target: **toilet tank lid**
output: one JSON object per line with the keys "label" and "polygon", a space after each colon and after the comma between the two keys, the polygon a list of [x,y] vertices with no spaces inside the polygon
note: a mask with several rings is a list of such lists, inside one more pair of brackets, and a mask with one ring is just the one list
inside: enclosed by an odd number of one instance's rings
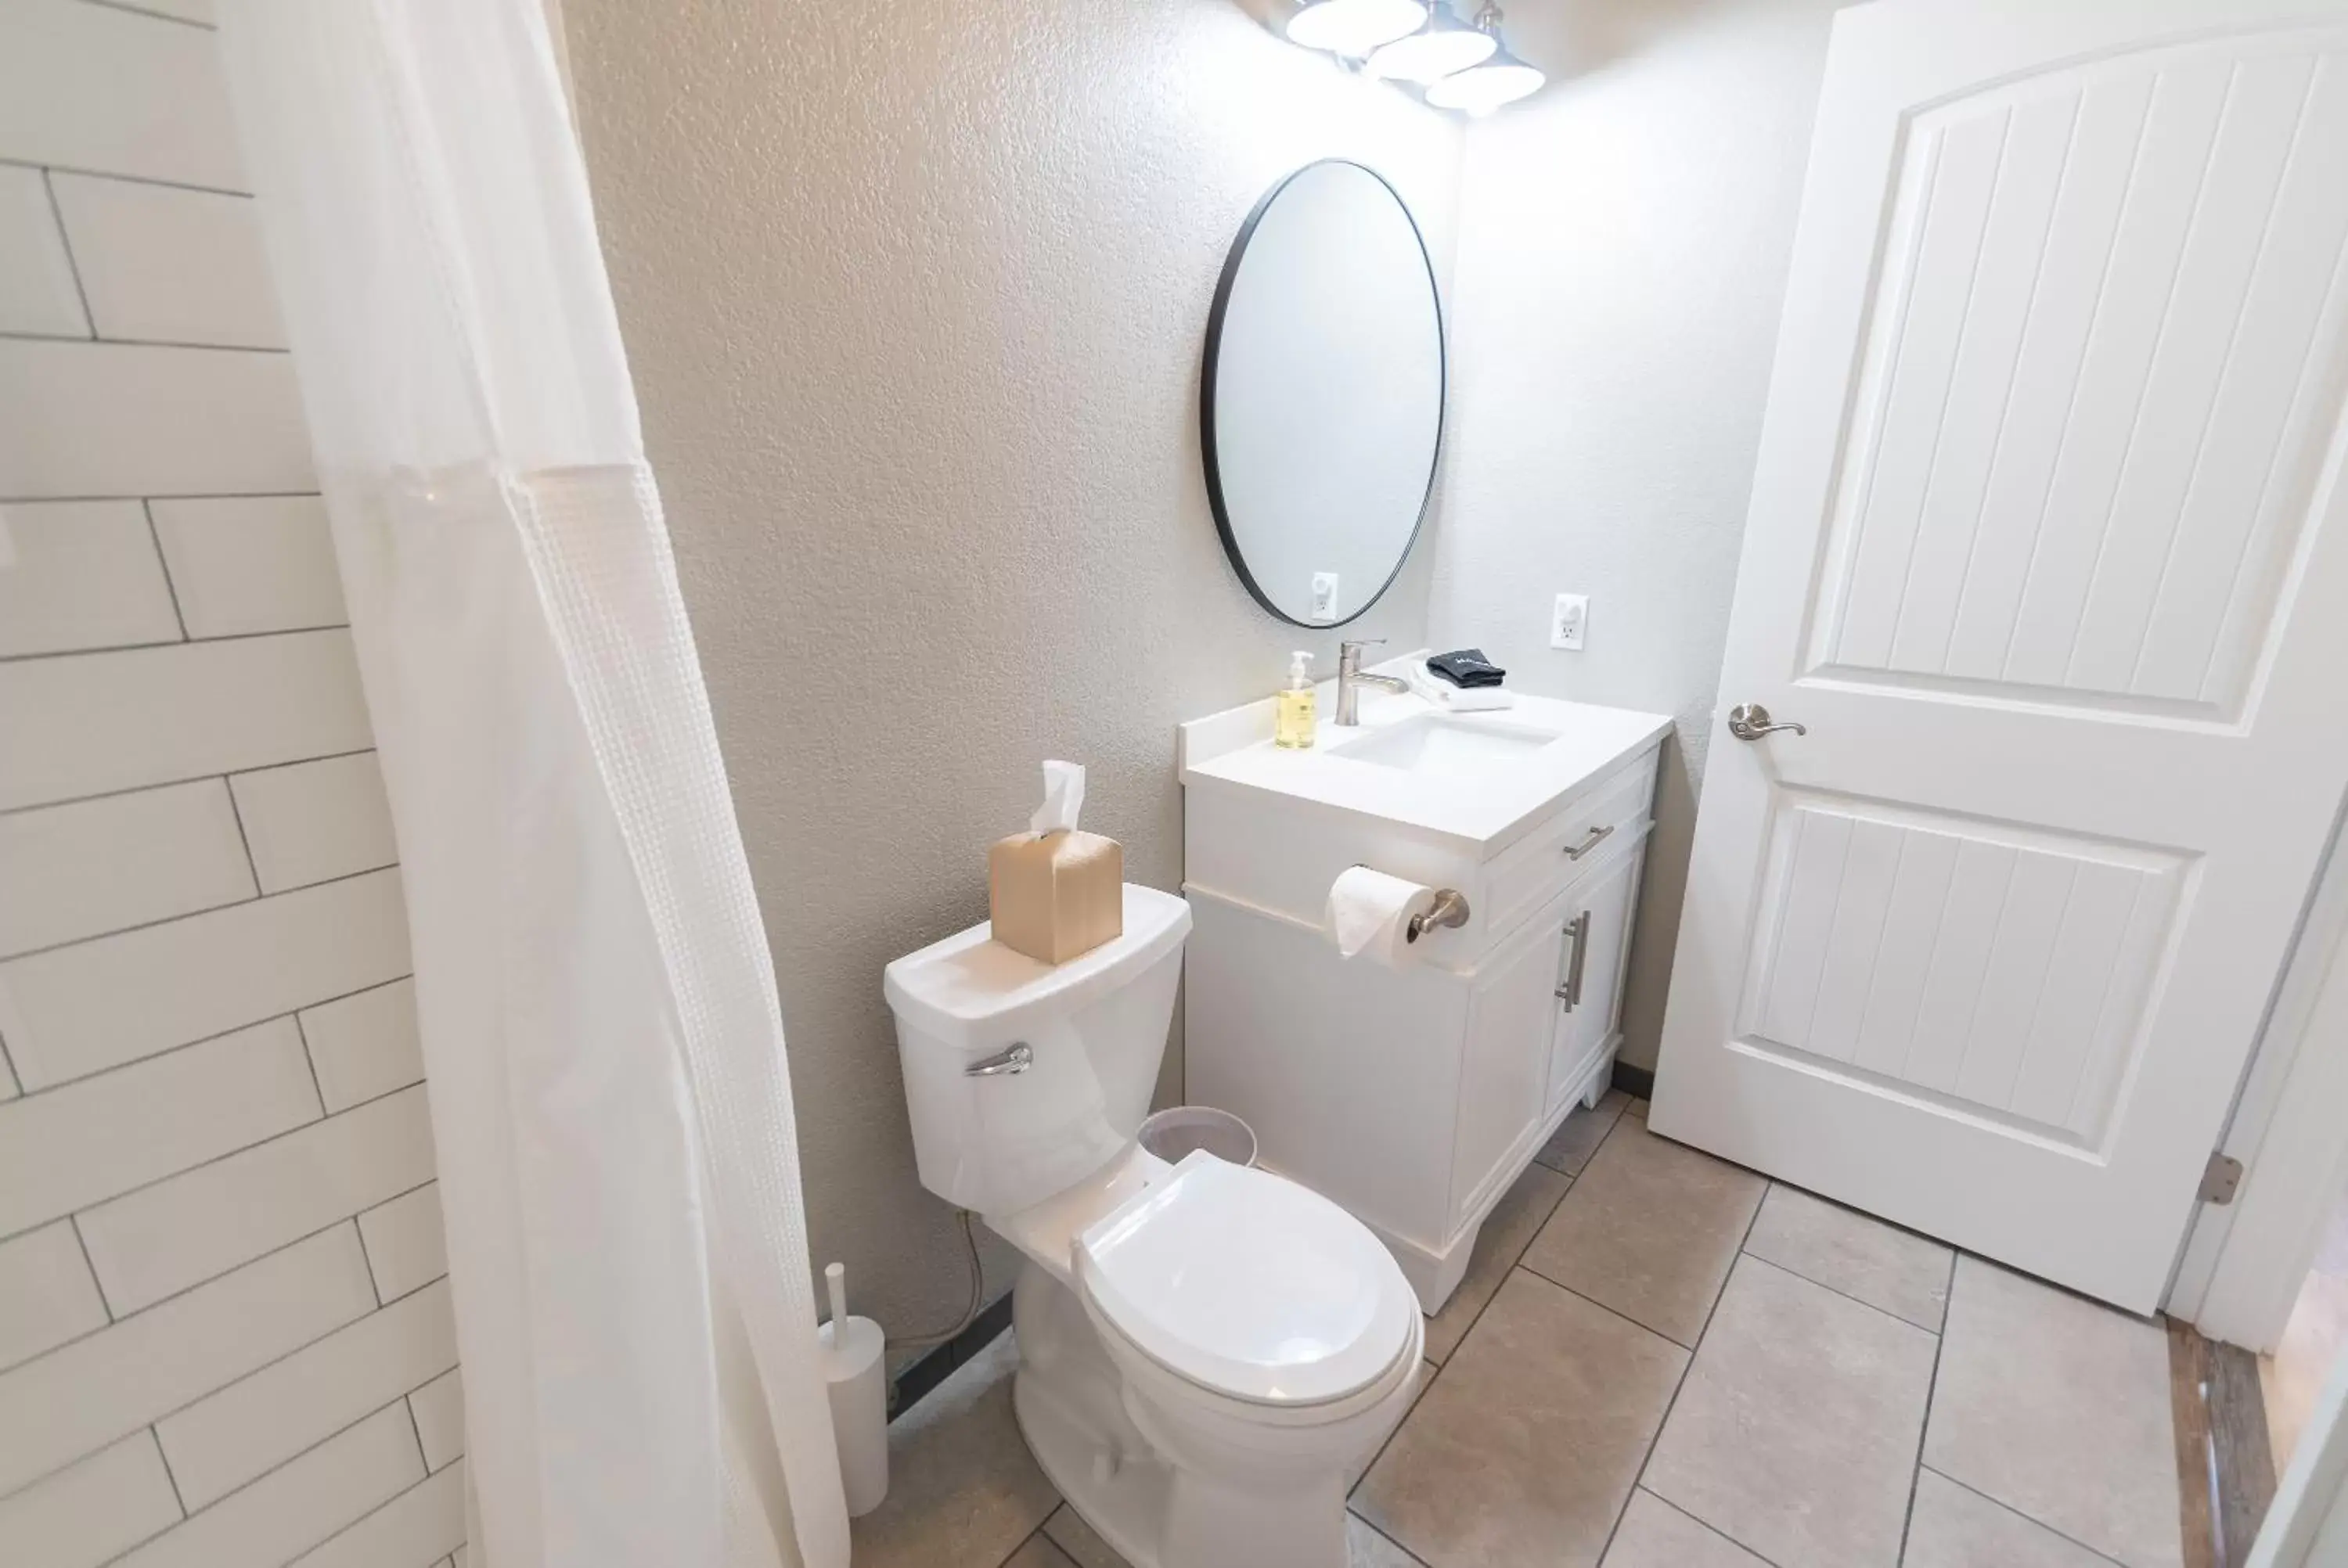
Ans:
{"label": "toilet tank lid", "polygon": [[1180,947],[1191,923],[1188,904],[1180,897],[1127,882],[1123,886],[1123,930],[1118,937],[1059,966],[1047,965],[992,940],[991,924],[983,922],[889,963],[884,973],[884,995],[895,1011],[927,1033],[956,1044],[989,1042],[1028,1023],[1038,1012],[1070,1012]]}

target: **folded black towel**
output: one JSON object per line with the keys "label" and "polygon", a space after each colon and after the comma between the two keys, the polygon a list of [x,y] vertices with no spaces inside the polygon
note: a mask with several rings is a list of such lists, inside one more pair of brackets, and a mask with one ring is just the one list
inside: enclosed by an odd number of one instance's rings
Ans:
{"label": "folded black towel", "polygon": [[1480,649],[1467,649],[1429,657],[1426,663],[1434,674],[1456,686],[1468,689],[1500,686],[1503,682],[1506,671],[1489,662]]}

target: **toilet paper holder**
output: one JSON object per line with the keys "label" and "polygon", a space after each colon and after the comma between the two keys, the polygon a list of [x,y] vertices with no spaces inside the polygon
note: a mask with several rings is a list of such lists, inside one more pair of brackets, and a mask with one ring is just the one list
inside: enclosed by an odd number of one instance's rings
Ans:
{"label": "toilet paper holder", "polygon": [[1406,927],[1406,941],[1415,944],[1429,927],[1463,927],[1470,917],[1470,907],[1466,897],[1457,890],[1448,887],[1436,890],[1433,904],[1424,913],[1412,916]]}

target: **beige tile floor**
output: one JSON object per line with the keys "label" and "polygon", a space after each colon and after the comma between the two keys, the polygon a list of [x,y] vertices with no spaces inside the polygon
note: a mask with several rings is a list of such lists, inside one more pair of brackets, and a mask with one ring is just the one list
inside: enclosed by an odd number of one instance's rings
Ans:
{"label": "beige tile floor", "polygon": [[[2164,1337],[2157,1326],[2109,1310],[1653,1136],[1637,1102],[1615,1096],[1570,1120],[1488,1221],[1466,1281],[1428,1328],[1429,1375],[1416,1405],[1354,1491],[1348,1522],[1352,1568],[2178,1568],[2181,1554]],[[1007,1397],[1017,1349],[1006,1335],[892,1428],[893,1491],[882,1509],[855,1527],[858,1568],[1123,1568],[1118,1560],[1055,1494],[1016,1437]]]}

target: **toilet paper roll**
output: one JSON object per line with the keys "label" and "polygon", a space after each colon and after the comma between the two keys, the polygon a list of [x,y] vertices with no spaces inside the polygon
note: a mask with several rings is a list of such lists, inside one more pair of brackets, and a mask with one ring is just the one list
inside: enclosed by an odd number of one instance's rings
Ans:
{"label": "toilet paper roll", "polygon": [[1412,917],[1426,912],[1434,903],[1435,892],[1429,887],[1357,865],[1340,875],[1330,888],[1326,923],[1342,956],[1348,959],[1365,956],[1387,968],[1396,967],[1408,959],[1407,925]]}

